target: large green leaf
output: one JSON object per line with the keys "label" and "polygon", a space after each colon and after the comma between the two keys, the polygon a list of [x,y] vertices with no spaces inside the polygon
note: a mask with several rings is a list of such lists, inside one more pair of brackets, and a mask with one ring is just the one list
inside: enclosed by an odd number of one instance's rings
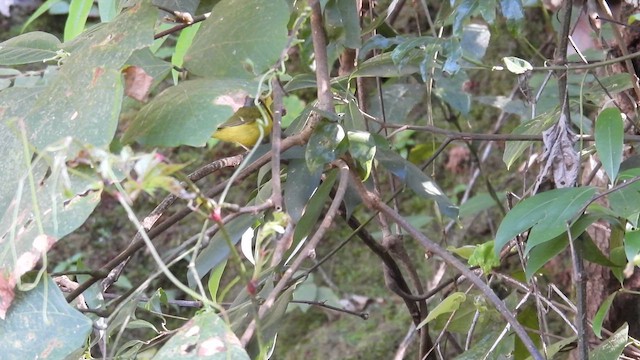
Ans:
{"label": "large green leaf", "polygon": [[349,48],[356,49],[360,47],[361,43],[361,37],[360,20],[355,2],[336,0],[329,0],[324,7],[324,12],[325,28],[330,40]]}
{"label": "large green leaf", "polygon": [[622,157],[624,132],[624,125],[620,111],[616,108],[607,108],[600,113],[596,121],[594,137],[595,137],[595,145],[603,168],[609,177],[611,185],[615,182],[620,165],[622,161]]}
{"label": "large green leaf", "polygon": [[345,132],[341,125],[330,121],[322,121],[315,129],[308,142],[305,153],[305,158],[310,172],[315,172],[321,169],[325,165],[335,160],[340,154],[340,144],[345,137]]}
{"label": "large green leaf", "polygon": [[60,45],[60,41],[54,36],[48,33],[42,32],[31,32],[26,34],[20,35],[10,39],[4,42],[0,43],[0,65],[16,65],[40,62],[55,57]]}
{"label": "large green leaf", "polygon": [[[426,91],[426,87],[422,84],[390,83],[386,83],[382,85],[382,98],[384,106],[384,115],[388,121],[398,124],[406,124],[411,111],[418,105],[424,101],[424,95]],[[383,115],[381,110],[380,97],[376,94],[371,96],[368,103],[369,113],[377,118],[382,119]]]}
{"label": "large green leaf", "polygon": [[80,35],[84,29],[89,13],[93,4],[93,0],[71,0],[69,7],[69,10],[67,20],[65,24],[64,35],[64,42],[69,41]]}
{"label": "large green leaf", "polygon": [[283,0],[222,0],[214,8],[209,18],[203,22],[189,50],[184,58],[186,68],[195,75],[210,77],[223,77],[252,78],[262,73],[275,64],[282,52],[287,40],[287,23],[289,19],[289,8]]}
{"label": "large green leaf", "polygon": [[92,329],[92,321],[66,302],[62,293],[50,277],[42,279],[36,288],[27,292],[17,291],[13,306],[9,311],[6,318],[0,322],[0,352],[3,359],[62,359],[85,346],[87,338]]}
{"label": "large green leaf", "polygon": [[183,82],[176,86],[169,88],[157,96],[140,110],[123,136],[122,141],[126,143],[137,141],[143,144],[154,146],[177,146],[182,145],[203,146],[211,136],[218,126],[234,114],[233,104],[237,104],[238,99],[243,99],[247,96],[255,96],[256,84],[248,81],[227,79],[198,79]]}
{"label": "large green leaf", "polygon": [[377,150],[375,156],[376,160],[390,172],[396,176],[418,195],[433,200],[437,203],[441,213],[448,217],[455,219],[458,215],[458,209],[444,193],[435,182],[432,178],[428,176],[417,167],[405,159],[389,148],[386,142],[383,138],[376,136]]}
{"label": "large green leaf", "polygon": [[[537,224],[542,223],[538,231],[544,231],[546,223],[541,220],[547,220],[553,227],[552,232],[557,232],[558,223],[564,225],[576,215],[575,212],[580,208],[579,204],[584,204],[584,198],[590,198],[595,192],[595,188],[583,187],[581,188],[569,188],[557,189],[541,193],[520,202],[511,210],[507,214],[501,223],[496,234],[495,245],[495,249],[496,253],[500,252],[505,245],[513,238]],[[550,240],[564,231],[561,231],[546,240]],[[580,201],[575,201],[574,198],[580,196]],[[549,235],[551,232],[540,235]]]}
{"label": "large green leaf", "polygon": [[629,328],[628,324],[626,323],[605,341],[596,347],[589,355],[589,360],[614,360],[619,359],[629,340],[628,332]]}
{"label": "large green leaf", "polygon": [[196,359],[227,360],[225,359],[240,360],[249,359],[248,355],[243,348],[239,340],[224,321],[214,311],[206,311],[196,315],[178,330],[176,334],[167,342],[153,358],[155,360]]}
{"label": "large green leaf", "polygon": [[309,203],[309,199],[315,192],[319,185],[322,173],[321,169],[313,173],[309,171],[305,160],[301,159],[294,159],[289,161],[287,168],[287,178],[284,187],[284,202],[288,213],[294,223],[300,219]]}
{"label": "large green leaf", "polygon": [[529,234],[525,251],[526,253],[536,246],[550,240],[567,231],[567,224],[572,225],[573,221],[577,220],[578,211],[582,209],[592,198],[597,189],[590,187],[581,187],[579,188],[573,188],[569,193],[560,194],[559,198],[562,202],[557,200],[550,204],[548,209],[545,210],[546,215],[538,224],[534,225]]}
{"label": "large green leaf", "polygon": [[[255,222],[256,218],[250,214],[242,214],[225,225],[224,231],[219,231],[209,240],[209,244],[199,253],[195,261],[195,268],[197,273],[201,278],[206,275],[209,271],[228,258],[230,251],[227,240],[235,245],[248,228]],[[188,278],[189,286],[194,287],[199,279],[195,279],[190,272]],[[226,235],[230,238],[225,239]]]}
{"label": "large green leaf", "polygon": [[337,178],[338,173],[335,171],[328,172],[326,178],[318,188],[310,199],[300,220],[294,230],[293,243],[291,247],[287,252],[286,257],[289,257],[304,239],[315,229],[315,225],[318,221],[321,215],[332,188]]}
{"label": "large green leaf", "polygon": [[[532,248],[529,252],[525,272],[526,279],[528,280],[543,266],[550,260],[562,252],[569,245],[567,233],[562,233],[554,238],[539,245]],[[586,228],[599,219],[600,216],[588,214],[580,217],[571,227],[571,235],[574,240],[580,236],[586,229]],[[582,244],[584,248],[590,248],[590,244]],[[591,257],[600,260],[597,254]],[[586,239],[583,241],[590,241],[590,239]]]}
{"label": "large green leaf", "polygon": [[111,22],[93,30],[85,32],[72,43],[62,45],[70,53],[54,80],[40,95],[25,117],[30,143],[39,149],[70,136],[82,143],[100,147],[106,146],[111,142],[117,126],[122,99],[121,69],[134,51],[151,44],[153,39],[153,27],[155,23],[157,11],[150,5],[139,5],[124,12]]}

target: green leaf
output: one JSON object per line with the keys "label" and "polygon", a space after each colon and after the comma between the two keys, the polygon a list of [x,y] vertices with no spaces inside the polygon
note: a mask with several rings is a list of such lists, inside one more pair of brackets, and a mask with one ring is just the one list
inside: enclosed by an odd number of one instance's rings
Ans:
{"label": "green leaf", "polygon": [[627,72],[623,72],[600,78],[598,82],[593,82],[589,89],[584,91],[586,98],[595,101],[600,101],[603,97],[613,95],[633,88],[633,76]]}
{"label": "green leaf", "polygon": [[355,161],[360,177],[363,181],[367,180],[371,171],[376,150],[375,143],[370,133],[361,131],[349,131],[347,134],[349,141],[349,152]]}
{"label": "green leaf", "polygon": [[204,21],[184,59],[186,68],[195,75],[209,77],[222,77],[253,78],[274,65],[279,58],[286,44],[288,32],[287,25],[289,18],[289,8],[283,0],[221,0],[214,8],[209,18]]}
{"label": "green leaf", "polygon": [[[8,284],[5,291],[11,291],[11,287],[15,286],[19,277],[36,266],[37,262],[56,241],[79,227],[91,213],[101,199],[102,181],[81,171],[68,173],[64,162],[76,158],[79,149],[69,144],[60,146],[45,153],[43,157],[36,157],[27,144],[28,140],[23,128],[15,117],[25,106],[33,106],[34,98],[32,89],[19,89],[13,88],[3,91],[0,97],[0,112],[4,112],[7,117],[0,120],[0,151],[4,154],[0,166],[0,180],[3,185],[0,189],[0,232],[5,235],[0,245],[0,274],[4,275]],[[4,303],[10,305],[10,299]]]}
{"label": "green leaf", "polygon": [[370,58],[359,64],[357,68],[348,78],[367,77],[399,77],[418,73],[420,69],[421,58],[414,57],[401,66],[396,65],[391,54],[387,52]]}
{"label": "green leaf", "polygon": [[345,47],[355,49],[360,48],[361,42],[361,37],[360,20],[355,2],[336,0],[332,0],[324,7],[325,23],[325,29],[329,35],[334,34],[338,43]]}
{"label": "green leaf", "polygon": [[339,154],[338,147],[346,135],[341,125],[334,122],[328,121],[322,121],[315,129],[308,142],[305,153],[305,158],[310,172],[315,172],[321,169],[325,165],[335,160]]}
{"label": "green leaf", "polygon": [[293,242],[292,247],[287,253],[287,257],[291,254],[301,241],[307,237],[313,230],[324,208],[325,203],[329,197],[330,192],[337,178],[337,171],[332,171],[327,174],[325,179],[315,192],[309,201],[304,213],[294,230]]}
{"label": "green leaf", "polygon": [[[538,318],[538,313],[536,307],[531,305],[525,305],[517,314],[517,320],[524,328],[531,331],[527,331],[527,333],[536,346],[536,347],[540,348],[541,344],[540,336],[537,336],[540,325]],[[522,341],[519,337],[514,337],[514,346],[513,359],[523,359],[530,354]]]}
{"label": "green leaf", "polygon": [[629,327],[626,323],[618,329],[614,334],[591,351],[589,358],[591,360],[614,360],[619,359],[629,340],[628,333]]}
{"label": "green leaf", "polygon": [[468,260],[472,255],[474,253],[477,246],[475,245],[466,245],[458,248],[454,248],[451,246],[447,247],[447,251],[449,251],[463,258]]}
{"label": "green leaf", "polygon": [[[520,125],[515,129],[513,130],[512,134],[517,135],[539,135],[557,121],[559,114],[556,110],[548,113],[544,113]],[[506,144],[504,153],[503,160],[507,167],[509,170],[519,156],[523,153],[525,149],[529,148],[532,143],[531,141],[511,141]]]}
{"label": "green leaf", "polygon": [[609,203],[611,210],[615,212],[617,216],[627,219],[634,226],[638,226],[637,215],[640,211],[640,193],[633,186],[629,186],[610,193],[608,196]]}
{"label": "green leaf", "polygon": [[442,315],[451,313],[457,311],[460,306],[466,299],[466,294],[462,292],[454,292],[446,298],[441,301],[435,308],[431,310],[425,319],[416,326],[416,329],[420,329],[428,323]]}
{"label": "green leaf", "polygon": [[566,192],[558,197],[564,202],[555,201],[548,206],[551,207],[545,210],[548,215],[532,228],[527,239],[527,244],[525,250],[525,254],[536,246],[550,240],[567,231],[567,224],[573,225],[573,221],[577,220],[579,215],[577,212],[581,210],[592,198],[597,189],[590,187],[575,188],[569,195]]}
{"label": "green leaf", "polygon": [[500,0],[501,9],[503,14],[507,20],[520,20],[524,17],[524,13],[523,9],[522,0]]}
{"label": "green leaf", "polygon": [[227,260],[225,260],[220,263],[214,267],[210,273],[209,278],[207,285],[208,290],[211,298],[214,302],[222,301],[222,299],[218,299],[218,291],[220,284],[221,279],[227,264]]}
{"label": "green leaf", "polygon": [[423,36],[419,37],[406,39],[405,41],[401,43],[392,51],[391,56],[393,62],[401,67],[407,64],[413,59],[418,58],[422,59],[424,51],[427,47],[439,45],[439,39],[429,36]]}
{"label": "green leaf", "polygon": [[66,42],[75,38],[84,31],[85,24],[90,11],[93,4],[93,0],[71,0],[67,20],[65,24],[64,35],[64,41]]}
{"label": "green leaf", "polygon": [[469,265],[474,266],[479,266],[485,274],[489,273],[492,269],[500,266],[500,258],[496,254],[494,250],[494,241],[489,241],[484,243],[477,246],[474,250],[473,254],[469,257],[468,261]]}
{"label": "green leaf", "polygon": [[[5,359],[33,359],[40,358],[63,359],[78,350],[86,346],[87,339],[92,329],[92,321],[81,313],[66,301],[63,294],[52,279],[47,276],[40,281],[35,289],[25,292],[17,291],[13,303],[5,319],[0,321],[0,333],[2,337],[0,344],[0,352]],[[4,282],[4,277],[0,277],[0,282]]]}
{"label": "green leaf", "polygon": [[463,51],[464,55],[472,59],[480,61],[484,57],[491,37],[491,33],[487,25],[478,23],[474,23],[464,26],[462,37],[460,41],[460,45]]}
{"label": "green leaf", "polygon": [[[295,287],[293,294],[292,300],[301,301],[316,301],[318,297],[319,288],[314,282],[313,276],[310,274],[302,283]],[[298,308],[305,314],[311,306],[310,304],[302,303],[294,303],[289,306],[288,311],[291,309]]]}
{"label": "green leaf", "polygon": [[[232,220],[228,223],[224,225],[224,231],[217,231],[210,240],[208,245],[199,254],[195,261],[195,268],[197,273],[201,278],[205,275],[212,269],[220,264],[227,259],[230,253],[228,242],[229,240],[233,245],[237,244],[241,237],[245,232],[255,221],[255,216],[248,214],[243,214]],[[195,279],[190,271],[188,277],[189,286],[193,288],[200,279]],[[228,240],[224,238],[228,236]]]}
{"label": "green leaf", "polygon": [[418,195],[436,201],[442,214],[453,219],[457,218],[458,214],[458,209],[448,198],[435,182],[435,181],[421,171],[421,170],[389,148],[385,140],[376,136],[377,151],[375,157],[386,169],[397,177]]}
{"label": "green leaf", "polygon": [[[172,56],[171,60],[172,66],[180,68],[183,64],[185,55],[190,48],[192,44],[193,40],[197,33],[202,23],[193,24],[193,25],[182,30],[176,42],[175,49]],[[179,73],[173,68],[172,73],[174,84],[178,84],[178,79]]]}
{"label": "green leaf", "polygon": [[0,65],[6,65],[11,66],[39,62],[55,57],[59,49],[60,41],[54,36],[48,33],[36,31],[14,37],[4,42],[0,43]]}
{"label": "green leaf", "polygon": [[624,251],[628,262],[633,262],[635,258],[640,252],[640,229],[626,231],[624,237]]}
{"label": "green leaf", "polygon": [[473,346],[468,350],[456,357],[455,360],[476,360],[484,358],[489,354],[494,355],[493,359],[501,359],[506,358],[509,354],[508,348],[512,346],[513,342],[513,338],[511,337],[501,339],[496,348],[496,342],[500,334],[496,331],[486,331],[479,335],[480,339],[474,342]]}
{"label": "green leaf", "polygon": [[345,115],[343,124],[346,130],[355,131],[366,131],[366,121],[357,104],[355,99],[349,99],[348,108],[348,113]]}
{"label": "green leaf", "polygon": [[100,19],[101,22],[108,22],[114,19],[118,13],[117,9],[117,5],[115,1],[109,0],[98,0],[98,7]]}
{"label": "green leaf", "polygon": [[46,12],[54,5],[63,0],[48,0],[38,7],[38,8],[27,20],[23,25],[19,33],[23,33],[30,24],[39,17]]}
{"label": "green leaf", "polygon": [[537,246],[530,251],[528,255],[528,260],[526,266],[525,275],[528,282],[536,272],[550,260],[562,252],[569,245],[567,234],[562,234],[551,240]]}
{"label": "green leaf", "polygon": [[[426,89],[424,84],[386,83],[382,85],[382,98],[384,105],[384,115],[387,121],[397,124],[406,124],[412,110],[423,102]],[[378,94],[370,96],[368,103],[369,114],[370,114],[382,120],[383,116],[381,109],[380,98]],[[361,130],[367,129],[365,127]]]}
{"label": "green leaf", "polygon": [[610,179],[610,184],[614,183],[622,161],[622,157],[624,132],[624,125],[620,111],[616,108],[605,108],[598,116],[596,122],[594,135],[596,148],[603,167]]}
{"label": "green leaf", "polygon": [[[483,211],[490,209],[498,205],[491,195],[487,193],[478,193],[460,206],[460,210],[459,215],[461,218],[465,218],[473,216],[478,214]],[[504,201],[506,198],[506,192],[501,192],[497,194],[499,201]]]}
{"label": "green leaf", "polygon": [[318,187],[322,173],[321,169],[313,173],[309,171],[305,161],[301,159],[291,159],[287,168],[287,179],[284,185],[284,202],[288,213],[294,223],[297,223],[305,211],[310,198]]}
{"label": "green leaf", "polygon": [[451,13],[450,17],[446,22],[453,20],[453,35],[459,36],[463,28],[464,23],[466,19],[470,17],[475,11],[479,5],[481,1],[475,0],[463,0],[459,1],[456,1]]}
{"label": "green leaf", "polygon": [[198,79],[183,82],[162,92],[140,110],[124,134],[122,140],[124,144],[134,141],[151,146],[177,146],[182,145],[203,146],[211,136],[217,127],[233,115],[232,100],[254,95],[257,84],[242,80],[226,79]]}
{"label": "green leaf", "polygon": [[574,197],[570,197],[565,194],[561,196],[564,201],[563,203],[555,202],[548,205],[552,208],[546,210],[548,215],[537,224],[533,226],[527,238],[527,244],[525,250],[526,255],[531,249],[540,244],[550,240],[567,231],[567,224],[572,225],[573,221],[577,219],[577,212],[585,206],[591,199],[595,193],[596,188],[582,187],[573,192]]}
{"label": "green leaf", "polygon": [[471,95],[465,91],[460,91],[469,80],[465,71],[459,71],[451,76],[445,76],[445,72],[436,72],[434,78],[436,81],[437,86],[434,90],[434,94],[447,103],[454,109],[465,115],[469,114],[471,103]]}
{"label": "green leaf", "polygon": [[495,250],[498,254],[506,244],[516,236],[539,223],[537,239],[538,243],[530,245],[531,234],[526,247],[545,242],[566,231],[566,222],[573,219],[579,209],[591,198],[597,189],[589,187],[571,188],[556,189],[538,194],[519,203],[507,214],[500,225],[496,234],[495,245]]}
{"label": "green leaf", "polygon": [[85,32],[71,43],[62,45],[70,54],[54,79],[40,95],[34,106],[28,110],[25,120],[29,133],[30,143],[39,149],[70,136],[80,143],[101,147],[107,146],[113,138],[117,127],[123,95],[122,77],[121,70],[134,51],[149,45],[153,42],[153,26],[156,20],[156,10],[148,4],[136,6],[122,13],[114,21]]}
{"label": "green leaf", "polygon": [[154,355],[153,360],[198,359],[224,360],[229,359],[239,360],[250,359],[236,335],[230,330],[228,325],[216,314],[212,311],[205,311],[197,314],[178,330],[160,350]]}
{"label": "green leaf", "polygon": [[576,236],[577,241],[574,241],[577,247],[581,249],[583,254],[584,259],[588,261],[593,263],[611,268],[618,266],[613,262],[606,256],[602,252],[593,241],[589,235],[585,233],[578,237],[572,233],[572,235]]}
{"label": "green leaf", "polygon": [[[576,346],[570,346],[576,342],[577,336],[571,336],[571,337],[564,339],[552,344],[547,347],[546,355],[547,355],[549,359],[555,358],[554,356],[560,352],[565,352],[574,348]],[[530,355],[526,360],[531,360],[534,358]]]}
{"label": "green leaf", "polygon": [[600,339],[602,339],[602,335],[601,335],[603,323],[610,309],[614,299],[618,292],[614,292],[607,297],[600,306],[597,311],[592,321],[592,326],[594,334]]}
{"label": "green leaf", "polygon": [[503,57],[502,60],[506,66],[507,70],[515,74],[522,74],[533,69],[532,65],[527,61],[517,57]]}

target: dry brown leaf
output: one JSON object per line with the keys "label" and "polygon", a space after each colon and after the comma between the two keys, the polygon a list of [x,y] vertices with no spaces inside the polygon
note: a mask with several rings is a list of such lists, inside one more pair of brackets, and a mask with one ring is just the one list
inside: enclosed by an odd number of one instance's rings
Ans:
{"label": "dry brown leaf", "polygon": [[15,295],[14,288],[16,284],[15,278],[10,274],[8,278],[4,276],[6,275],[0,274],[0,319],[5,320],[6,314],[12,303]]}
{"label": "dry brown leaf", "polygon": [[563,113],[558,122],[553,126],[543,132],[543,139],[545,150],[541,159],[546,162],[538,180],[538,185],[550,171],[557,188],[573,187],[577,181],[579,166],[579,154],[574,148],[576,140],[576,136],[570,128],[567,119]]}
{"label": "dry brown leaf", "polygon": [[125,94],[134,99],[143,102],[147,102],[151,86],[153,82],[153,78],[146,73],[143,68],[136,66],[129,66],[123,70],[125,81]]}

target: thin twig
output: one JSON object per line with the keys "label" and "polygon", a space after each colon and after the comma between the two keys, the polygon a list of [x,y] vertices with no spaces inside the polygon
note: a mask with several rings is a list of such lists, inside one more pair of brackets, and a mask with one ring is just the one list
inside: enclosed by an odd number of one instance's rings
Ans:
{"label": "thin twig", "polygon": [[205,14],[204,14],[193,17],[193,21],[190,23],[185,23],[179,24],[173,27],[166,30],[162,31],[157,34],[154,35],[154,40],[158,39],[181,30],[185,28],[193,25],[197,23],[201,22],[205,20],[209,17],[211,13],[210,12]]}
{"label": "thin twig", "polygon": [[281,126],[284,92],[276,76],[272,80],[273,112],[273,125],[271,135],[271,147],[272,151],[271,170],[272,176],[271,180],[272,192],[271,198],[273,202],[275,210],[278,211],[282,210],[283,206],[282,199],[282,189],[280,175],[281,141]]}
{"label": "thin twig", "polygon": [[[452,140],[464,140],[471,141],[475,140],[482,141],[543,141],[542,135],[514,134],[496,134],[474,133],[453,131],[440,128],[435,126],[425,125],[407,125],[388,123],[384,125],[385,127],[399,129],[395,131],[411,130],[431,133],[446,136]],[[624,135],[624,142],[640,142],[640,135]],[[582,141],[591,142],[595,141],[595,137],[591,135],[585,135],[577,137]]]}
{"label": "thin twig", "polygon": [[321,301],[297,300],[291,300],[290,303],[306,304],[310,305],[315,306],[326,308],[330,310],[356,316],[364,320],[368,320],[369,316],[368,312],[357,312],[342,308],[335,307],[327,304],[325,301]]}
{"label": "thin twig", "polygon": [[578,350],[579,359],[586,360],[589,358],[588,337],[586,330],[587,326],[586,301],[586,279],[584,265],[582,246],[575,246],[576,239],[573,240],[569,222],[566,225],[570,248],[572,264],[573,269],[572,273],[576,296],[576,308],[577,310],[575,322],[575,326],[577,330]]}

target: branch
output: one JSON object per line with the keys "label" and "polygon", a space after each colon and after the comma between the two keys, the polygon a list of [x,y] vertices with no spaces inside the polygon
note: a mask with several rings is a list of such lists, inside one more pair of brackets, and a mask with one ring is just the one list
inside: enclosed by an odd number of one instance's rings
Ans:
{"label": "branch", "polygon": [[[461,132],[448,130],[428,125],[407,125],[387,123],[381,126],[398,129],[394,132],[405,130],[411,130],[431,133],[446,136],[452,140],[464,140],[471,141],[475,140],[484,141],[543,141],[542,135],[512,134],[495,134],[475,133]],[[625,134],[624,139],[625,142],[640,142],[640,135],[629,135]],[[577,137],[580,140],[590,142],[595,141],[595,137],[591,135],[585,135]]]}
{"label": "branch", "polygon": [[163,37],[181,30],[194,24],[201,22],[205,20],[210,16],[211,12],[193,17],[193,21],[186,23],[179,24],[173,27],[154,35],[154,40],[158,39]]}
{"label": "branch", "polygon": [[544,359],[525,330],[506,306],[497,296],[489,286],[470,270],[460,261],[452,255],[412,226],[401,216],[363,186],[356,174],[352,174],[356,188],[364,203],[368,208],[382,212],[392,219],[411,236],[422,244],[426,250],[440,257],[447,263],[455,268],[478,288],[496,308],[510,325],[520,338],[527,349],[535,360],[540,360]]}
{"label": "branch", "polygon": [[357,312],[341,308],[336,307],[329,305],[324,301],[319,301],[297,300],[293,300],[289,303],[307,304],[309,305],[321,307],[338,312],[345,313],[350,315],[354,315],[363,319],[363,320],[367,320],[369,318],[369,314],[366,312]]}

